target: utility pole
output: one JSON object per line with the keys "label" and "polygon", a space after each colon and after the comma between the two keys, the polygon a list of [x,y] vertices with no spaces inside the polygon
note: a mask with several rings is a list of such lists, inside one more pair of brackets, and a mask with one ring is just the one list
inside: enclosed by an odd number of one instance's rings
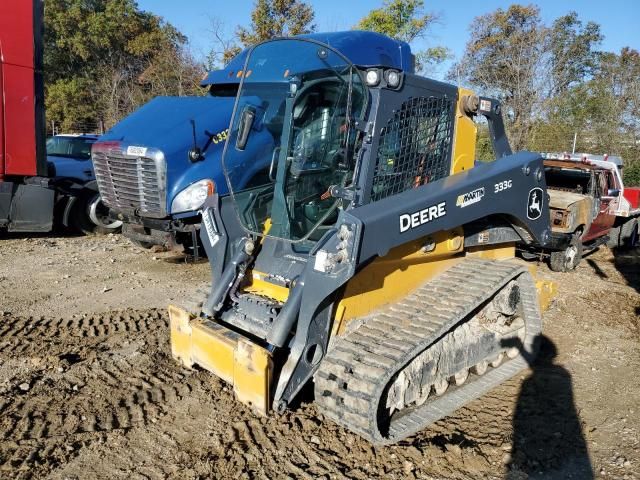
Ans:
{"label": "utility pole", "polygon": [[577,132],[575,132],[574,135],[572,151],[572,154],[576,154],[575,153],[577,138]]}

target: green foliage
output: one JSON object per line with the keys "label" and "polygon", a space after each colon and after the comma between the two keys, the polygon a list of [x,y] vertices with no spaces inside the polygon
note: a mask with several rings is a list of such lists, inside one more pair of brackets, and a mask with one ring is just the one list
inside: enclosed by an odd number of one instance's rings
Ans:
{"label": "green foliage", "polygon": [[308,33],[315,31],[315,24],[313,26],[314,12],[311,6],[299,0],[257,0],[251,15],[251,24],[249,28],[237,27],[236,34],[238,40],[246,47],[276,37],[291,36]]}
{"label": "green foliage", "polygon": [[631,162],[627,162],[627,164],[623,170],[623,181],[626,187],[633,186],[640,187],[640,161],[636,156],[636,160]]}
{"label": "green foliage", "polygon": [[423,35],[436,18],[433,14],[423,14],[422,11],[424,3],[422,0],[386,0],[381,8],[374,9],[356,25],[356,29],[373,31],[410,43],[415,39]]}
{"label": "green foliage", "polygon": [[235,56],[241,52],[243,47],[247,47],[277,37],[284,37],[315,32],[316,27],[313,23],[314,15],[313,7],[301,0],[256,0],[251,16],[251,23],[248,27],[236,26],[235,38],[230,38],[223,33],[224,25],[217,19],[211,20],[211,32],[214,38],[214,46],[206,56],[206,66],[208,70],[221,68],[225,65]]}
{"label": "green foliage", "polygon": [[[382,7],[370,11],[354,28],[360,30],[374,31],[411,44],[417,38],[424,37],[429,29],[438,19],[434,13],[423,13],[424,0],[385,0]],[[451,57],[451,52],[445,47],[439,46],[416,52],[416,69],[423,72]]]}
{"label": "green foliage", "polygon": [[495,160],[495,152],[494,152],[489,133],[488,125],[485,123],[483,123],[478,125],[476,140],[476,149],[475,160],[486,162],[490,162]]}
{"label": "green foliage", "polygon": [[619,54],[600,52],[596,60],[591,76],[561,91],[557,91],[545,104],[545,115],[535,121],[527,148],[542,151],[571,151],[574,135],[576,135],[576,151],[600,154],[608,153],[622,156],[631,171],[635,171],[640,160],[640,112],[640,53],[625,47]]}
{"label": "green foliage", "polygon": [[64,80],[58,80],[53,83],[48,85],[46,101],[47,105],[47,117],[50,119],[55,119],[58,126],[62,131],[73,131],[84,125],[95,125],[95,116],[96,114],[90,80],[85,78],[72,78]]}
{"label": "green foliage", "polygon": [[530,129],[530,120],[533,113],[538,87],[536,83],[539,74],[537,70],[543,54],[543,46],[546,33],[541,21],[539,8],[535,6],[511,5],[507,10],[499,9],[491,13],[475,18],[469,29],[470,35],[463,57],[451,70],[450,77],[465,80],[486,94],[496,95],[502,102],[507,128],[512,146],[516,149],[520,149],[525,145]]}
{"label": "green foliage", "polygon": [[[506,127],[513,149],[534,148],[553,150],[573,141],[572,125],[566,118],[583,115],[579,110],[590,109],[585,105],[581,105],[580,93],[574,89],[582,88],[593,74],[598,63],[599,53],[596,49],[602,39],[599,25],[592,22],[583,25],[577,14],[572,12],[555,20],[549,27],[543,24],[538,6],[513,4],[506,10],[500,9],[474,19],[470,27],[470,38],[462,58],[450,71],[449,77],[464,81],[477,88],[484,94],[494,95],[502,101]],[[568,98],[578,99],[578,105]]]}
{"label": "green foliage", "polygon": [[597,57],[594,53],[595,49],[601,42],[603,38],[599,25],[594,22],[589,22],[584,27],[576,12],[571,12],[554,21],[551,27],[548,47],[551,54],[551,73],[553,80],[554,93],[562,92],[572,85],[580,82],[592,73],[596,67]]}
{"label": "green foliage", "polygon": [[44,55],[47,117],[66,130],[74,129],[74,125],[97,125],[102,120],[108,127],[149,99],[159,94],[183,94],[195,92],[203,72],[185,50],[186,38],[171,25],[154,15],[139,10],[134,0],[48,0],[45,4],[45,44]]}

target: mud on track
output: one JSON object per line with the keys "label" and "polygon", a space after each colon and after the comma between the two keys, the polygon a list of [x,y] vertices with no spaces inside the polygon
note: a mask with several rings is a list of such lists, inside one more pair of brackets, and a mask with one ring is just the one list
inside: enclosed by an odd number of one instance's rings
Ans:
{"label": "mud on track", "polygon": [[[452,415],[398,445],[378,449],[320,416],[307,395],[296,408],[280,417],[259,418],[237,402],[227,387],[206,372],[185,370],[170,358],[166,305],[175,277],[167,277],[167,269],[151,257],[142,257],[125,246],[106,238],[106,257],[99,274],[116,276],[118,267],[132,258],[150,273],[145,282],[121,278],[117,287],[120,297],[107,303],[124,305],[146,303],[148,307],[135,310],[117,309],[98,303],[96,309],[68,309],[52,289],[50,280],[66,270],[50,271],[44,279],[33,278],[33,291],[52,291],[52,315],[32,315],[12,296],[12,312],[0,313],[0,478],[123,478],[290,478],[294,479],[379,478],[465,479],[470,478],[585,478],[586,467],[602,478],[636,478],[640,469],[638,408],[640,393],[637,317],[640,307],[633,257],[621,271],[606,253],[591,256],[574,274],[553,274],[540,267],[542,274],[560,282],[560,296],[545,318],[544,330],[559,352],[554,365],[541,365],[520,375]],[[74,256],[84,247],[82,239],[58,239],[56,252],[32,242],[12,241],[11,250],[61,259]],[[89,305],[86,291],[100,291],[105,280],[90,271],[85,278],[74,278],[75,286],[60,289],[69,305]],[[172,266],[185,290],[195,289],[207,277],[208,266]],[[0,261],[0,299],[11,294],[21,274]],[[576,427],[589,452],[577,447],[572,426]],[[91,248],[101,252],[100,239],[87,239]]]}

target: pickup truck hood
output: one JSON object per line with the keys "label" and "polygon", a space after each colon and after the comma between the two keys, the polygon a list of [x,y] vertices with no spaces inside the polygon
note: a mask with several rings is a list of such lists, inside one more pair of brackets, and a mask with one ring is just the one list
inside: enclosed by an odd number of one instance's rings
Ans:
{"label": "pickup truck hood", "polygon": [[589,204],[591,203],[591,198],[587,195],[564,191],[548,189],[548,193],[550,197],[550,207],[557,209],[567,209],[571,205],[578,202],[585,202]]}
{"label": "pickup truck hood", "polygon": [[92,161],[89,159],[82,159],[53,155],[49,155],[46,157],[48,163],[53,164],[56,178],[68,178],[83,183],[90,181],[94,179],[94,171]]}
{"label": "pickup truck hood", "polygon": [[225,132],[229,125],[235,100],[233,97],[223,97],[204,96],[200,97],[157,97],[141,107],[117,124],[102,136],[99,141],[116,141],[126,145],[160,149],[165,156],[167,169],[167,209],[170,211],[172,201],[178,193],[189,185],[204,178],[214,179],[219,193],[227,193],[221,162],[224,141],[218,140],[210,145],[203,161],[192,163],[188,158],[188,151],[193,145],[193,134],[191,120],[196,122],[196,144],[203,149],[208,139],[205,130],[214,135]]}

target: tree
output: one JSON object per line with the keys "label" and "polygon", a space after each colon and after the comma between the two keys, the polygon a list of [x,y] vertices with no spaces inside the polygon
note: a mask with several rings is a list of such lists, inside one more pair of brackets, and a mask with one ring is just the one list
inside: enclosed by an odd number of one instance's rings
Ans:
{"label": "tree", "polygon": [[619,54],[608,52],[600,52],[594,65],[591,76],[557,93],[547,101],[546,115],[536,121],[529,147],[535,150],[548,151],[570,151],[575,133],[577,139],[576,150],[601,154],[605,153],[621,155],[626,162],[625,173],[625,181],[637,182],[636,173],[640,170],[640,88],[640,53],[629,48],[623,48]]}
{"label": "tree", "polygon": [[532,144],[540,146],[540,138],[545,137],[546,145],[571,138],[573,134],[562,129],[566,124],[551,126],[547,121],[554,110],[563,110],[558,101],[580,86],[592,76],[600,55],[596,48],[602,40],[599,26],[591,21],[584,26],[574,11],[557,19],[549,27],[542,23],[538,6],[515,4],[506,10],[500,9],[474,19],[470,27],[471,36],[462,58],[450,71],[449,77],[476,87],[484,93],[496,96],[502,101],[507,130],[512,146],[516,149],[531,148]]}
{"label": "tree", "polygon": [[588,22],[584,27],[576,12],[571,12],[555,20],[552,25],[549,37],[549,47],[553,94],[563,93],[571,86],[581,82],[592,74],[597,64],[597,55],[594,50],[601,42],[603,38],[599,25],[594,22]]}
{"label": "tree", "polygon": [[241,48],[237,46],[234,39],[225,33],[224,23],[219,18],[210,18],[210,33],[213,38],[213,46],[206,56],[205,63],[205,67],[208,71],[221,68],[225,65],[236,55],[241,52]]}
{"label": "tree", "polygon": [[134,0],[48,0],[45,4],[45,98],[48,118],[68,130],[78,129],[77,124],[89,125],[104,121],[108,127],[155,95],[162,94],[178,95],[195,92],[202,70],[186,51],[186,38],[171,25],[154,15],[139,10]]}
{"label": "tree", "polygon": [[542,60],[546,30],[541,22],[539,8],[535,6],[512,5],[507,10],[499,9],[494,12],[475,18],[469,29],[471,38],[468,42],[462,59],[454,65],[449,77],[464,79],[484,92],[497,96],[503,104],[511,144],[516,149],[524,148],[531,126],[531,115],[536,107],[539,76],[538,68]]}
{"label": "tree", "polygon": [[299,0],[257,0],[251,15],[251,24],[249,28],[239,26],[236,31],[236,36],[243,46],[247,47],[251,45],[277,37],[292,36],[309,33],[315,31],[313,7]]}
{"label": "tree", "polygon": [[242,51],[242,47],[247,47],[273,38],[293,36],[303,34],[312,33],[316,28],[313,22],[315,14],[311,5],[299,0],[257,0],[251,15],[251,23],[249,27],[237,26],[235,33],[235,40],[227,37],[223,31],[223,24],[217,19],[211,19],[211,33],[213,37],[214,45],[209,52],[206,59],[206,65],[209,70],[221,67],[226,64],[235,56]]}
{"label": "tree", "polygon": [[[382,7],[370,11],[354,28],[361,30],[374,31],[405,42],[410,43],[419,38],[423,38],[434,23],[438,21],[438,16],[433,13],[424,13],[423,8],[424,4],[423,0],[385,0]],[[426,70],[431,66],[438,64],[450,57],[451,53],[447,48],[440,46],[416,52],[416,67],[418,71]]]}

